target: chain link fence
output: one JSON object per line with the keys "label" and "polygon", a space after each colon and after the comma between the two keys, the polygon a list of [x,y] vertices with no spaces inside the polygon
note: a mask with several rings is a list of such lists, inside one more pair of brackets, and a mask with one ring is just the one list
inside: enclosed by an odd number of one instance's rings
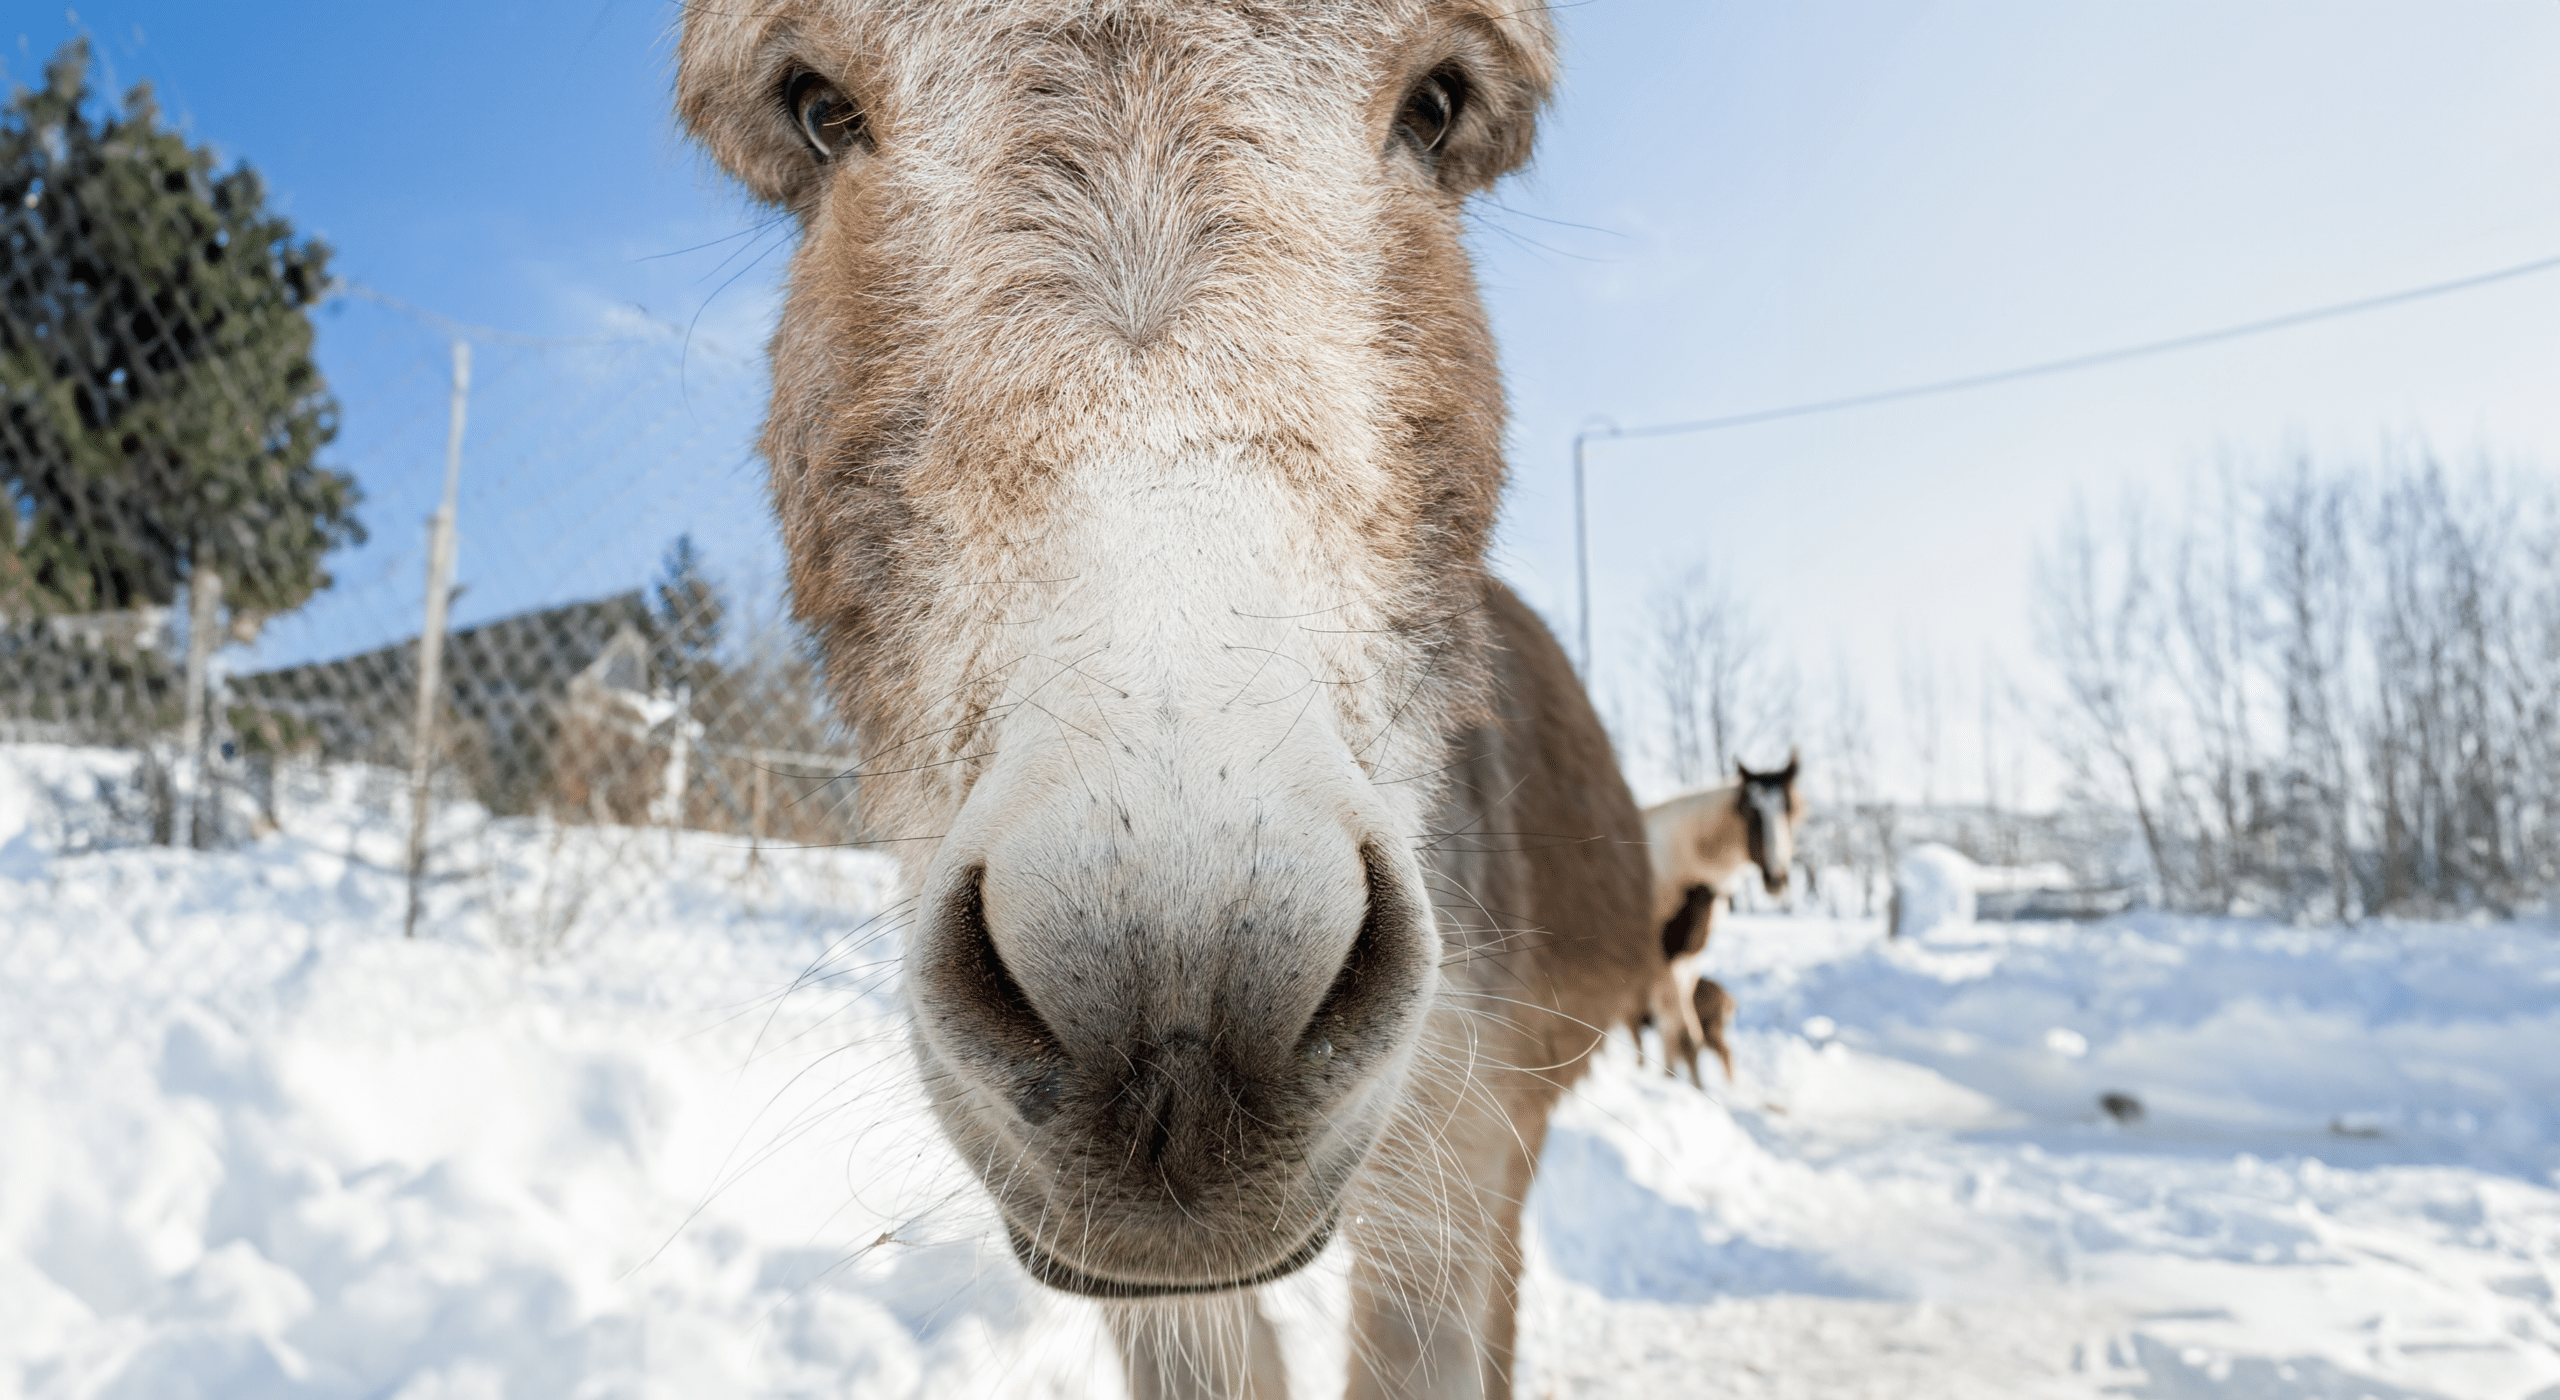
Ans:
{"label": "chain link fence", "polygon": [[[612,925],[681,840],[754,872],[770,847],[837,847],[854,841],[855,757],[829,712],[810,646],[781,610],[780,556],[751,443],[765,394],[761,356],[625,312],[608,335],[544,341],[464,326],[324,275],[327,251],[260,222],[259,201],[179,146],[160,163],[185,190],[143,221],[118,216],[113,123],[85,173],[71,149],[7,191],[0,285],[9,530],[0,537],[0,743],[114,751],[114,790],[80,795],[93,817],[59,834],[66,844],[237,845],[290,826],[326,792],[332,823],[357,812],[349,851],[407,873],[411,931],[488,916],[507,939],[544,955]],[[539,879],[514,868],[526,850],[545,851]]]}

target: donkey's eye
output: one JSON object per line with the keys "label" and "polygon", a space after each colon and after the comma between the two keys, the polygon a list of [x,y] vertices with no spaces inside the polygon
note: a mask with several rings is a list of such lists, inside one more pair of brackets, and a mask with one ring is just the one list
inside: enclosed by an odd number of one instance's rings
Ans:
{"label": "donkey's eye", "polygon": [[1461,113],[1465,92],[1463,80],[1453,71],[1441,70],[1428,76],[1408,94],[1398,116],[1398,125],[1424,153],[1437,152]]}
{"label": "donkey's eye", "polygon": [[785,106],[819,160],[826,161],[838,157],[863,134],[863,113],[835,84],[817,74],[804,72],[790,80],[785,92]]}

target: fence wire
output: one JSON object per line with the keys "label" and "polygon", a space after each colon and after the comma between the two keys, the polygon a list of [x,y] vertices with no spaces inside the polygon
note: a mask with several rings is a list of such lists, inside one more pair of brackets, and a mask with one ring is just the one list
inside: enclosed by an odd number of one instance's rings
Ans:
{"label": "fence wire", "polygon": [[[178,228],[119,230],[40,181],[9,203],[0,265],[10,527],[0,544],[0,742],[117,750],[130,775],[74,845],[140,841],[213,848],[251,841],[325,808],[366,860],[409,866],[419,931],[483,917],[536,953],[600,933],[651,891],[673,845],[726,852],[751,873],[770,847],[844,847],[856,838],[853,748],[828,711],[811,649],[780,608],[780,556],[751,443],[766,391],[760,356],[633,315],[610,335],[544,341],[470,329],[344,284],[296,289],[280,278],[221,274],[224,257],[291,269],[290,246],[242,248],[217,211]],[[461,425],[447,567],[431,570],[452,430]],[[545,852],[539,880],[498,880],[530,851]],[[468,389],[456,386],[457,340],[469,347]]]}

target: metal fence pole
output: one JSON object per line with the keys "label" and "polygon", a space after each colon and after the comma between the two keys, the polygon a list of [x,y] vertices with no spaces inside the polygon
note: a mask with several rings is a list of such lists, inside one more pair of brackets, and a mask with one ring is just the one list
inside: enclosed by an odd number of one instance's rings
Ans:
{"label": "metal fence pole", "polygon": [[430,526],[424,623],[418,650],[418,683],[413,730],[411,773],[412,820],[407,863],[408,889],[405,935],[413,938],[420,914],[428,843],[431,777],[440,704],[442,652],[447,626],[454,559],[458,486],[470,377],[469,341],[457,338],[452,344],[453,366],[449,432],[442,500]]}
{"label": "metal fence pole", "polygon": [[178,767],[183,776],[184,798],[173,826],[173,840],[201,850],[212,844],[213,822],[209,815],[210,774],[207,753],[211,659],[216,646],[223,578],[210,567],[196,566],[189,571],[189,629],[184,686],[182,730]]}
{"label": "metal fence pole", "polygon": [[664,775],[670,859],[676,855],[678,834],[685,826],[685,804],[690,766],[692,695],[691,684],[680,682],[675,688],[675,711],[670,743],[670,752]]}
{"label": "metal fence pole", "polygon": [[750,840],[749,871],[757,870],[760,862],[761,842],[768,798],[769,769],[761,752],[750,751],[751,793],[748,833]]}
{"label": "metal fence pole", "polygon": [[1612,419],[1594,414],[1573,438],[1573,481],[1579,668],[1586,686],[1593,684],[1587,530],[1586,485],[1586,451],[1588,442],[1596,437],[1618,438],[1623,432]]}

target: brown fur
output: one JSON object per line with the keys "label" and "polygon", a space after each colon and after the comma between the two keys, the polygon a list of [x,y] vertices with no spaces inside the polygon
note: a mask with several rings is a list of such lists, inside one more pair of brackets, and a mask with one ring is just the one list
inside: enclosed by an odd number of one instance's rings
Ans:
{"label": "brown fur", "polygon": [[[1488,599],[1498,640],[1495,723],[1464,737],[1430,863],[1445,926],[1444,962],[1461,990],[1436,1014],[1429,1033],[1448,1071],[1427,1081],[1380,1152],[1370,1193],[1386,1200],[1417,1191],[1447,1201],[1445,1218],[1411,1220],[1360,1239],[1354,1285],[1376,1293],[1354,1325],[1387,1332],[1407,1329],[1412,1302],[1483,1316],[1484,1395],[1508,1395],[1519,1257],[1518,1222],[1552,1106],[1587,1067],[1589,1055],[1645,995],[1651,959],[1642,915],[1646,875],[1640,821],[1605,734],[1565,656],[1542,623],[1505,588]],[[1380,1270],[1434,1253],[1433,1230],[1455,1238],[1446,1278],[1377,1279]],[[1417,1394],[1420,1376],[1385,1374],[1354,1394]],[[1375,1355],[1428,1353],[1410,1338],[1355,1337]]]}
{"label": "brown fur", "polygon": [[[1276,1363],[1248,1286],[1298,1266],[1340,1221],[1354,1252],[1354,1395],[1508,1394],[1520,1214],[1550,1109],[1601,1035],[1641,1003],[1652,958],[1639,820],[1597,720],[1554,639],[1482,566],[1501,486],[1502,389],[1461,240],[1463,201],[1525,158],[1554,66],[1545,11],[1503,0],[776,0],[687,7],[677,105],[690,130],[754,193],[800,220],[765,440],[796,610],[822,637],[832,686],[863,740],[866,816],[899,851],[921,910],[908,952],[920,1067],[946,1132],[994,1194],[1018,1255],[1044,1281],[1107,1298],[1139,1394],[1269,1393]],[[863,137],[821,160],[802,139],[781,95],[801,72],[830,80],[863,112]],[[1465,95],[1438,146],[1404,135],[1406,103],[1442,74]]]}
{"label": "brown fur", "polygon": [[[1727,1034],[1736,1009],[1734,1000],[1714,979],[1700,978],[1692,994],[1693,1007],[1701,1029],[1701,1039],[1705,1047],[1717,1056],[1729,1083],[1733,1078],[1733,1064],[1727,1041]],[[1690,1067],[1694,1081],[1697,1072],[1693,1061]]]}
{"label": "brown fur", "polygon": [[[1422,652],[1435,709],[1462,720],[1478,699],[1483,549],[1499,502],[1502,407],[1497,363],[1460,244],[1457,202],[1523,157],[1553,59],[1542,10],[1507,4],[1212,5],[817,1],[689,9],[678,106],[687,123],[755,194],[798,211],[805,230],[773,356],[776,404],[765,437],[797,611],[824,633],[834,683],[891,769],[868,784],[875,808],[922,827],[975,776],[979,722],[995,700],[1006,658],[971,654],[922,675],[901,660],[962,630],[972,614],[1037,606],[1011,564],[1021,522],[1037,513],[1059,463],[1128,431],[1128,412],[1207,370],[1235,374],[1251,392],[1219,407],[1227,431],[1256,437],[1272,474],[1306,488],[1337,538],[1395,540],[1398,569],[1372,584],[1391,605],[1385,634]],[[1478,133],[1432,188],[1377,187],[1378,219],[1352,228],[1295,207],[1284,151],[1258,150],[1245,130],[1165,171],[1130,170],[1129,151],[1178,145],[1183,128],[1226,126],[1239,102],[1287,109],[1287,81],[1309,65],[1427,70],[1446,50],[1497,51]],[[878,139],[895,145],[913,124],[927,150],[871,180],[822,183],[771,108],[784,65],[816,59],[852,76]],[[1159,263],[1087,254],[1148,214],[1177,228]],[[1307,314],[1367,352],[1352,373],[1312,356],[1286,323]],[[937,118],[982,109],[989,118],[948,131]],[[1341,463],[1367,457],[1383,470],[1347,473]],[[1131,212],[1132,189],[1166,207]],[[1402,40],[1376,52],[1364,32]],[[1344,450],[1379,438],[1386,453]]]}

